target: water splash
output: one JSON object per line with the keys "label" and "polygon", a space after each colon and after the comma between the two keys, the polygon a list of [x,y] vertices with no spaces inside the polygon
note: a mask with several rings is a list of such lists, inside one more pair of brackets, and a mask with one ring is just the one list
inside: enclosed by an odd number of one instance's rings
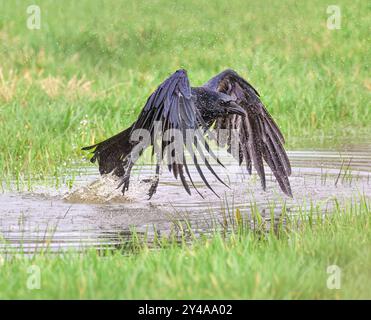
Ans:
{"label": "water splash", "polygon": [[130,182],[130,189],[123,195],[120,188],[118,186],[120,182],[119,178],[112,175],[103,175],[86,185],[80,186],[66,194],[63,198],[65,200],[72,203],[88,203],[92,204],[115,203],[129,203],[141,199],[148,190],[148,184],[138,180],[137,178]]}

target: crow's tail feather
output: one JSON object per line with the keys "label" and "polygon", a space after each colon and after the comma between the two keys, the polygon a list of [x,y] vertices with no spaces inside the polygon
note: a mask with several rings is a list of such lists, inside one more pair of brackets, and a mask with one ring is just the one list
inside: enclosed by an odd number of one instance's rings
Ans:
{"label": "crow's tail feather", "polygon": [[100,174],[107,174],[113,172],[114,175],[119,176],[123,176],[125,172],[124,166],[125,168],[126,157],[131,151],[133,147],[132,143],[130,141],[130,135],[132,127],[129,128],[104,141],[101,142],[94,145],[82,148],[82,150],[90,150],[94,148],[93,155],[90,161],[93,163],[98,160]]}

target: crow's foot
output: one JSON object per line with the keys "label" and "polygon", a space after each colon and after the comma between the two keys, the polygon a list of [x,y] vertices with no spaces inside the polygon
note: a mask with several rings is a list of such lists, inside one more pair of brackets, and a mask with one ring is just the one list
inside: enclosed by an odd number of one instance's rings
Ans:
{"label": "crow's foot", "polygon": [[125,193],[129,188],[130,178],[130,174],[125,173],[123,177],[122,177],[120,182],[118,186],[117,185],[117,189],[121,187],[122,185],[122,194],[125,195]]}

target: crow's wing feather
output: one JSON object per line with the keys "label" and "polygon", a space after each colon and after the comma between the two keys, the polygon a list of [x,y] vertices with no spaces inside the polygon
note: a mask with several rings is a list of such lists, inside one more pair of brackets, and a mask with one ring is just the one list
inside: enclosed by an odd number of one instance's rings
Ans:
{"label": "crow's wing feather", "polygon": [[[231,148],[233,129],[237,130],[239,141],[239,152],[237,156],[240,164],[244,161],[250,174],[251,172],[251,164],[253,164],[261,180],[263,189],[266,189],[265,175],[263,163],[263,158],[271,169],[281,188],[286,194],[292,196],[292,193],[288,177],[291,173],[291,168],[289,160],[283,146],[285,141],[283,136],[277,125],[264,106],[256,89],[234,71],[229,69],[224,71],[208,81],[204,86],[209,89],[227,94],[235,98],[237,103],[247,111],[247,117],[243,117],[235,115],[228,115],[217,120],[215,124],[215,128],[217,132],[221,129],[227,129],[228,136],[225,142],[228,147],[228,151],[231,152]],[[217,136],[218,143],[222,143]]]}
{"label": "crow's wing feather", "polygon": [[[167,79],[151,94],[137,120],[132,127],[132,132],[137,129],[145,130],[149,130],[151,137],[151,147],[155,145],[154,131],[155,121],[163,123],[160,129],[162,134],[167,130],[175,129],[182,133],[183,145],[181,154],[173,155],[172,162],[168,163],[168,167],[176,179],[179,175],[182,183],[186,191],[190,194],[190,189],[183,171],[185,171],[193,186],[195,187],[190,175],[185,158],[185,150],[189,153],[198,173],[205,184],[211,191],[215,193],[206,179],[200,165],[200,158],[212,174],[219,180],[220,179],[210,165],[203,152],[198,139],[193,139],[185,140],[186,130],[193,132],[194,136],[199,138],[207,133],[206,125],[199,111],[194,104],[191,95],[191,89],[187,75],[186,70],[178,70]],[[170,142],[161,142],[161,158],[167,159],[170,155],[164,154],[167,146]],[[214,155],[205,141],[204,149],[215,159]],[[196,156],[198,152],[199,158]],[[216,160],[220,163],[217,157]]]}

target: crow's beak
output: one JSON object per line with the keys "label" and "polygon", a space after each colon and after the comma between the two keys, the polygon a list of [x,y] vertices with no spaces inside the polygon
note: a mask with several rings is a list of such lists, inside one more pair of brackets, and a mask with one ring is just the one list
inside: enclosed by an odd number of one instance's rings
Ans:
{"label": "crow's beak", "polygon": [[229,102],[227,110],[227,114],[235,114],[243,116],[245,116],[247,115],[245,110],[240,106],[237,103],[233,102]]}

